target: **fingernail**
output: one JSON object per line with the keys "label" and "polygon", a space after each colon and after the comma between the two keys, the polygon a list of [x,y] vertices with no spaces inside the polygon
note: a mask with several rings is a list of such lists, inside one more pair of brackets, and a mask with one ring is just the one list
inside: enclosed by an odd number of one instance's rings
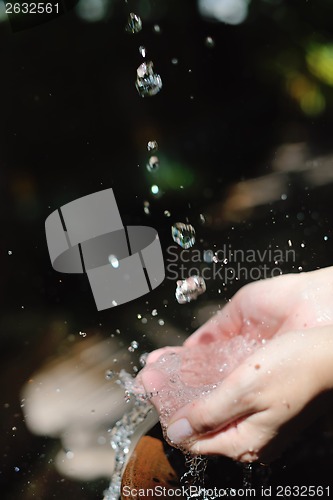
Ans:
{"label": "fingernail", "polygon": [[182,418],[173,423],[169,426],[167,430],[167,434],[170,440],[176,444],[183,442],[186,438],[188,438],[193,434],[193,430],[189,422],[186,418]]}

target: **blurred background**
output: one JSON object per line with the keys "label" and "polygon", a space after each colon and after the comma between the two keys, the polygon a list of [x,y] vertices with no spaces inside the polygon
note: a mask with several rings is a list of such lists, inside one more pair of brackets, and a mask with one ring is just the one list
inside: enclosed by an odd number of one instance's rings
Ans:
{"label": "blurred background", "polygon": [[[332,264],[333,178],[333,3],[329,0],[179,0],[80,0],[76,2],[59,2],[59,16],[52,20],[44,16],[19,14],[8,16],[0,1],[1,134],[0,141],[1,223],[0,275],[1,439],[0,482],[3,499],[68,498],[77,493],[81,499],[100,498],[112,468],[107,430],[124,409],[123,397],[110,374],[123,367],[136,374],[140,354],[160,346],[180,343],[219,308],[244,284],[264,276],[237,271],[234,250],[281,250],[280,258],[268,253],[257,266],[284,273],[307,271]],[[167,270],[166,279],[158,290],[127,304],[98,313],[86,276],[56,273],[50,263],[44,229],[45,218],[60,206],[82,196],[112,187],[125,225],[149,225],[159,232]],[[196,302],[180,306],[174,296],[176,281],[171,245],[178,266],[221,269],[214,279],[206,280],[207,290]],[[138,47],[145,47],[147,61],[151,60],[164,85],[158,95],[142,98],[135,88],[136,70],[144,60]],[[192,262],[181,263],[181,250],[171,239],[171,226],[176,222],[191,223],[197,232]],[[326,426],[315,446],[327,467],[332,459],[331,432]],[[158,141],[159,169],[149,172],[147,142]],[[142,19],[142,30],[135,34],[125,30],[131,11]],[[216,263],[208,256],[222,249]],[[294,258],[282,258],[292,248]],[[317,468],[313,461],[309,474]],[[248,271],[254,263],[245,262]]]}

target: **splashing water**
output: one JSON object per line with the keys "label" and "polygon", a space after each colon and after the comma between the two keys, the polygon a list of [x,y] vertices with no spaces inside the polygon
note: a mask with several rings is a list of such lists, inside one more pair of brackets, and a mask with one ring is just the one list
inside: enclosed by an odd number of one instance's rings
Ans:
{"label": "splashing water", "polygon": [[153,140],[154,141],[149,141],[147,145],[147,148],[149,152],[156,152],[158,149],[158,145],[157,141]]}
{"label": "splashing water", "polygon": [[130,13],[127,24],[125,30],[129,33],[135,34],[136,33],[140,32],[142,29],[142,23],[141,18],[137,15],[133,13]]}
{"label": "splashing water", "polygon": [[146,166],[148,171],[151,172],[157,171],[159,168],[159,160],[157,156],[151,156]]}
{"label": "splashing water", "polygon": [[206,47],[211,48],[213,48],[215,45],[215,43],[212,37],[208,36],[207,36],[205,40],[205,43]]}
{"label": "splashing water", "polygon": [[[112,429],[110,442],[112,448],[115,452],[115,467],[111,479],[110,486],[104,493],[104,500],[118,500],[120,496],[122,475],[131,449],[132,442],[132,438],[138,427],[146,418],[153,408],[147,399],[136,396],[134,406],[127,412],[123,416],[115,425]],[[119,374],[119,380],[126,388],[125,394],[128,399],[133,393],[133,377],[124,370],[121,370]]]}
{"label": "splashing water", "polygon": [[195,242],[195,230],[192,225],[178,222],[172,226],[172,237],[175,242],[180,246],[185,249],[191,248]]}
{"label": "splashing water", "polygon": [[133,352],[139,347],[139,343],[136,341],[132,341],[129,347],[128,346],[128,350],[129,352]]}
{"label": "splashing water", "polygon": [[[154,362],[148,363],[136,378],[134,390],[136,394],[146,394],[144,387],[155,387],[156,394],[148,397],[154,397],[154,403],[158,408],[161,423],[165,439],[169,440],[166,434],[167,425],[172,415],[179,409],[196,399],[205,397],[218,387],[222,380],[230,374],[240,363],[257,349],[261,347],[261,342],[247,334],[221,339],[207,344],[170,348]],[[168,442],[173,446],[176,444]]]}
{"label": "splashing water", "polygon": [[180,482],[184,487],[185,491],[190,491],[186,498],[190,500],[194,498],[201,498],[200,490],[204,485],[204,477],[208,462],[208,459],[199,455],[193,455],[189,453],[185,453],[185,466],[188,470],[181,476]]}
{"label": "splashing water", "polygon": [[146,56],[146,48],[144,46],[140,46],[139,48],[139,52],[142,57],[145,58]]}
{"label": "splashing water", "polygon": [[206,286],[205,282],[203,278],[199,276],[192,276],[184,280],[177,280],[177,286],[175,294],[177,300],[179,304],[184,304],[197,299],[199,295],[203,294],[206,290]]}
{"label": "splashing water", "polygon": [[150,60],[149,62],[145,62],[140,65],[137,70],[137,79],[135,85],[141,97],[152,96],[157,94],[161,90],[162,86],[162,81],[160,75],[154,73],[153,68],[153,64]]}

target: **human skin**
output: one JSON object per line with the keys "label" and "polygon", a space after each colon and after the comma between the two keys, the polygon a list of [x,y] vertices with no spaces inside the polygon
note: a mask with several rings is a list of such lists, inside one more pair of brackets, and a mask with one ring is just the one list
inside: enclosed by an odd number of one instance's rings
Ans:
{"label": "human skin", "polygon": [[[242,462],[251,462],[255,460],[269,461],[285,444],[285,429],[292,428],[293,421],[306,413],[307,409],[320,395],[333,389],[333,267],[306,273],[286,275],[253,283],[242,288],[220,312],[188,338],[181,349],[186,349],[238,335],[251,334],[262,346],[239,364],[208,396],[197,399],[176,411],[171,417],[166,428],[169,440],[178,446],[197,454],[221,454]],[[148,370],[140,375],[147,391],[153,391],[163,386],[160,373]],[[165,348],[154,352],[147,358],[148,365],[171,348]],[[158,398],[152,398],[158,410],[161,403]]]}

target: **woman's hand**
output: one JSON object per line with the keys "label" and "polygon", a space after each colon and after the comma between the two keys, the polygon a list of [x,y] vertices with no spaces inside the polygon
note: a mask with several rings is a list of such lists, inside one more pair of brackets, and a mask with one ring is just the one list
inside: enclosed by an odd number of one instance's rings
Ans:
{"label": "woman's hand", "polygon": [[[333,326],[327,326],[300,331],[293,331],[274,338],[244,361],[207,397],[198,399],[178,410],[172,417],[168,424],[167,434],[171,441],[196,454],[222,454],[239,461],[250,462],[259,459],[263,460],[270,459],[287,444],[288,428],[290,422],[290,432],[294,432],[291,425],[294,418],[302,413],[305,408],[321,393],[333,387]],[[284,427],[283,436],[278,433]]]}
{"label": "woman's hand", "polygon": [[[270,455],[270,447],[277,442],[282,427],[288,427],[296,416],[302,413],[306,406],[322,392],[332,387],[333,379],[333,327],[324,325],[333,325],[333,267],[312,272],[287,275],[252,283],[242,288],[222,310],[187,339],[183,347],[172,348],[174,353],[229,339],[237,335],[250,336],[260,344],[261,348],[240,363],[208,397],[198,399],[178,410],[168,422],[168,433],[170,440],[196,453],[207,453],[221,454],[243,461],[250,461]],[[162,389],[164,382],[161,372],[143,371],[141,378],[147,392]],[[161,355],[169,352],[171,348],[164,348],[151,353],[147,360],[148,364],[155,362]],[[157,398],[152,398],[158,411],[162,402]]]}

